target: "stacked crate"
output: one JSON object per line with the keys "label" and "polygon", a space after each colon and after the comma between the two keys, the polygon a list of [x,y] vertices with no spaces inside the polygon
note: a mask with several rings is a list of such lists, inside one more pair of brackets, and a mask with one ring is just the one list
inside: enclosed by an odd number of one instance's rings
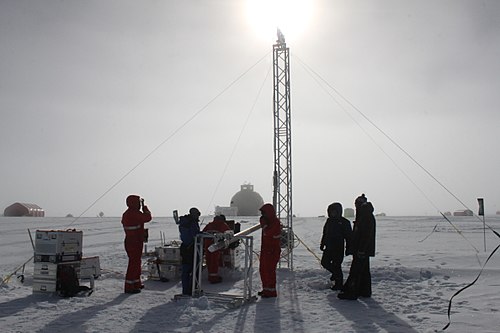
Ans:
{"label": "stacked crate", "polygon": [[180,279],[181,275],[181,267],[182,261],[180,253],[180,247],[174,243],[170,245],[166,245],[155,248],[155,259],[148,261],[149,274],[149,278],[153,280],[162,280],[160,281],[176,280]]}
{"label": "stacked crate", "polygon": [[82,255],[82,241],[83,235],[82,231],[74,230],[37,230],[35,239],[33,292],[57,292],[57,284],[58,270],[63,265],[72,265],[77,273],[79,274]]}
{"label": "stacked crate", "polygon": [[98,278],[101,274],[101,270],[100,265],[99,256],[93,256],[91,257],[82,257],[80,264],[80,271],[79,278],[82,279],[88,279],[90,280]]}
{"label": "stacked crate", "polygon": [[56,292],[57,280],[57,264],[48,262],[34,262],[34,273],[33,288],[33,292]]}

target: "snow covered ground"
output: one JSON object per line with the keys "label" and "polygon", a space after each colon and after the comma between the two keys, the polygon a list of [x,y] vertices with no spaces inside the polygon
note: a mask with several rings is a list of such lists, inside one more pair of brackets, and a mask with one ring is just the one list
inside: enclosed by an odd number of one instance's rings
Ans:
{"label": "snow covered ground", "polygon": [[[487,253],[483,248],[483,233],[482,222],[472,217],[449,217],[460,233],[441,217],[377,217],[377,255],[372,261],[373,298],[354,301],[342,301],[328,287],[328,273],[321,268],[316,257],[298,242],[294,252],[294,271],[283,268],[278,269],[278,299],[259,299],[255,302],[233,308],[205,297],[174,301],[173,296],[181,291],[180,281],[164,282],[148,280],[142,293],[135,295],[123,294],[123,281],[127,260],[123,245],[123,233],[119,218],[82,218],[73,223],[71,218],[14,218],[0,217],[0,275],[6,276],[31,257],[33,253],[27,229],[36,230],[76,228],[84,232],[84,256],[99,255],[103,274],[96,282],[96,291],[89,297],[61,298],[55,295],[43,294],[32,294],[33,264],[30,260],[26,267],[24,284],[14,276],[0,288],[0,326],[2,332],[262,332],[427,332],[440,331],[447,322],[448,301],[454,293],[475,279],[490,252],[500,243],[500,239],[490,231],[486,231]],[[476,284],[453,299],[450,332],[498,332],[500,325],[500,253],[496,253],[489,262]],[[321,255],[318,245],[325,218],[296,218],[293,223],[296,234],[317,256]],[[178,239],[177,227],[171,218],[154,218],[150,226],[150,249],[160,244],[160,232],[164,233],[167,239]],[[224,271],[224,283],[216,285],[202,284],[205,291],[242,293],[241,273]],[[254,293],[261,289],[256,258],[253,276]],[[486,222],[496,230],[500,230],[500,216],[486,217]],[[242,229],[256,224],[257,218],[244,218]],[[254,249],[258,251],[260,246],[260,231],[254,233]],[[344,263],[345,278],[350,264],[349,256]],[[421,242],[437,225],[436,229],[425,241]]]}

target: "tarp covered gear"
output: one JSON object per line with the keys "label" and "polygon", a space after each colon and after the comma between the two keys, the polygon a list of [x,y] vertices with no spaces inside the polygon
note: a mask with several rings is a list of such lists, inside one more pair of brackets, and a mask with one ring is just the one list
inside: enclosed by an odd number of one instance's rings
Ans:
{"label": "tarp covered gear", "polygon": [[64,265],[58,265],[57,276],[57,285],[58,295],[65,297],[72,297],[77,295],[81,291],[87,291],[91,288],[84,286],[80,286],[78,276],[74,266],[69,264]]}

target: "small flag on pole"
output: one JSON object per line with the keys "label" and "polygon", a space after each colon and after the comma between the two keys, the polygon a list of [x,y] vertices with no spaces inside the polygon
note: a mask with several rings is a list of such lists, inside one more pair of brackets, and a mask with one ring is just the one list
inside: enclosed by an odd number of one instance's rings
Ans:
{"label": "small flag on pole", "polygon": [[480,216],[484,216],[484,200],[485,199],[481,198],[476,199],[478,200],[479,207],[478,214]]}

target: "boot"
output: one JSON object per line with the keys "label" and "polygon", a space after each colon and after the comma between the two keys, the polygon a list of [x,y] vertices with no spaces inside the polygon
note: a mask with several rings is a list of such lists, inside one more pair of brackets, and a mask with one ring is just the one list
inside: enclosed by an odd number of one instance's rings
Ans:
{"label": "boot", "polygon": [[141,292],[141,290],[139,289],[130,289],[123,291],[127,294],[136,294]]}
{"label": "boot", "polygon": [[271,291],[265,290],[265,292],[264,290],[260,296],[263,298],[270,298],[277,297],[277,292],[275,291]]}
{"label": "boot", "polygon": [[220,276],[210,276],[208,279],[211,284],[216,284],[222,282],[222,277]]}
{"label": "boot", "polygon": [[344,289],[343,288],[343,284],[341,280],[335,280],[334,286],[333,284],[330,288],[330,289],[335,291],[340,290]]}

